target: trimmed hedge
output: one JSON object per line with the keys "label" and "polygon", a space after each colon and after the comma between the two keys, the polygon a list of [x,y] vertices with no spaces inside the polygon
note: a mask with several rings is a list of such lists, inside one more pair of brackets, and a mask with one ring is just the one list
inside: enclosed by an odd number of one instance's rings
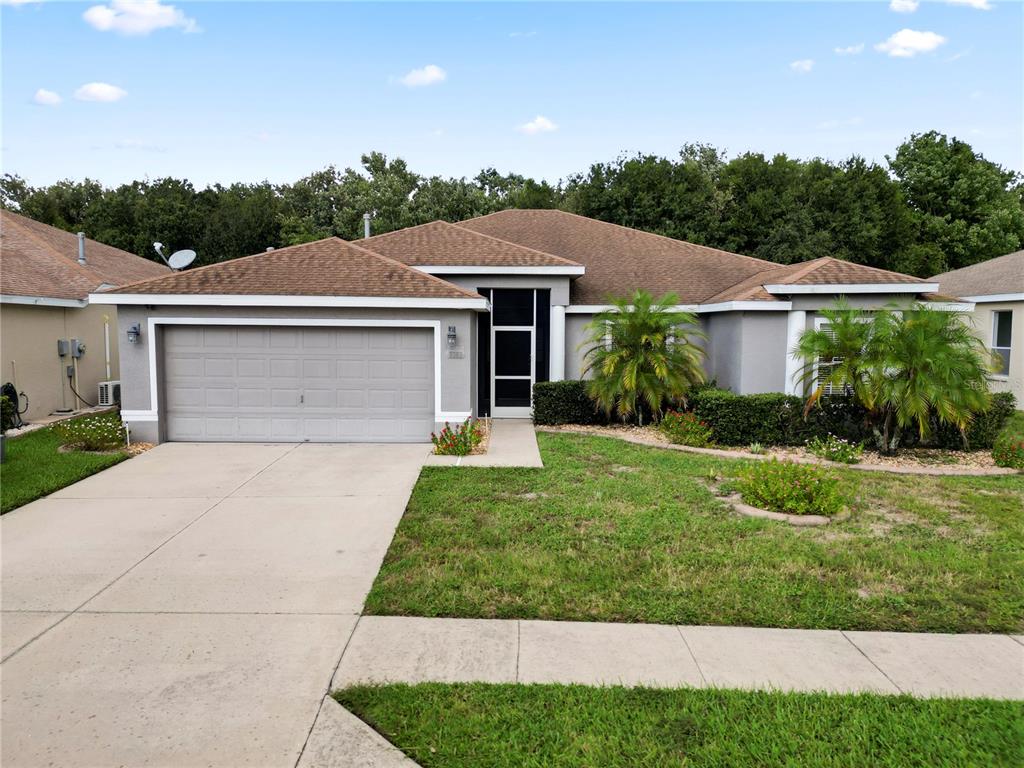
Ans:
{"label": "trimmed hedge", "polygon": [[557,382],[539,382],[534,385],[533,394],[533,419],[535,424],[544,425],[579,424],[583,425],[606,424],[607,420],[602,412],[597,409],[587,392],[585,382],[578,380],[566,380]]}
{"label": "trimmed hedge", "polygon": [[[988,411],[976,415],[966,434],[967,450],[993,449],[997,438],[1009,419],[1015,413],[1016,403],[1014,395],[1008,392],[1001,392],[992,394],[991,405]],[[960,450],[965,448],[963,437],[955,427],[939,423],[934,417],[932,423],[933,436],[931,442],[936,447]]]}
{"label": "trimmed hedge", "polygon": [[725,390],[705,390],[693,394],[690,398],[690,406],[695,415],[711,427],[713,440],[716,444],[731,446],[748,445],[753,442],[769,445],[801,445],[808,437],[802,415],[804,404],[800,398],[779,393],[773,393],[739,396]]}

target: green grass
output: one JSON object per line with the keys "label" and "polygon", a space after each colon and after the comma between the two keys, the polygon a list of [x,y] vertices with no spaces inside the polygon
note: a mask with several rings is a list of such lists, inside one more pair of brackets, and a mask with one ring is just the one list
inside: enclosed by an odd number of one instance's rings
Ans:
{"label": "green grass", "polygon": [[1024,475],[975,478],[911,476],[839,470],[844,492],[853,499],[849,519],[817,528],[796,528],[780,522],[742,517],[730,511],[706,486],[708,472],[734,474],[744,463],[628,444],[614,439],[540,433],[545,469],[425,468],[366,603],[367,613],[410,615],[950,632],[1020,632],[1024,627]]}
{"label": "green grass", "polygon": [[334,696],[425,768],[558,768],[576,766],[622,768],[686,766],[732,768],[783,766],[812,768],[1021,766],[1024,762],[1024,704],[983,700],[918,699],[872,695],[793,694],[712,690],[657,690],[547,685],[425,684],[349,688]]}
{"label": "green grass", "polygon": [[126,452],[107,454],[80,452],[59,453],[60,439],[53,430],[46,427],[6,441],[6,460],[0,467],[0,514],[5,513],[118,463],[129,456]]}

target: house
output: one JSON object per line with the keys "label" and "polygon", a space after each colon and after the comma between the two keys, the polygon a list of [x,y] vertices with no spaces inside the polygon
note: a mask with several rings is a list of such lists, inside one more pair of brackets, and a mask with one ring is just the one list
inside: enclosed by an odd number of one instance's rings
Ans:
{"label": "house", "polygon": [[88,295],[100,289],[168,274],[167,267],[123,251],[4,210],[0,215],[0,382],[11,382],[19,393],[24,392],[20,405],[25,420],[39,419],[57,411],[71,411],[97,402],[97,383],[118,378],[118,362],[116,306],[90,306]]}
{"label": "house", "polygon": [[938,283],[942,293],[959,297],[975,305],[973,316],[975,329],[982,340],[1003,361],[1000,369],[990,377],[992,390],[1013,392],[1019,405],[1024,403],[1024,286],[1024,249],[1016,252],[936,276],[930,279]]}
{"label": "house", "polygon": [[642,288],[657,294],[676,292],[681,306],[696,312],[707,335],[708,375],[737,392],[797,391],[797,360],[789,353],[801,331],[821,323],[817,312],[841,295],[862,308],[933,298],[937,283],[828,258],[792,265],[780,265],[553,210],[509,210],[453,224],[438,221],[353,242],[330,238],[170,275],[94,294],[92,301],[117,307],[122,350],[123,417],[144,440],[421,441],[445,422],[457,422],[472,416],[525,417],[530,414],[533,383],[581,376],[585,325],[609,300]]}

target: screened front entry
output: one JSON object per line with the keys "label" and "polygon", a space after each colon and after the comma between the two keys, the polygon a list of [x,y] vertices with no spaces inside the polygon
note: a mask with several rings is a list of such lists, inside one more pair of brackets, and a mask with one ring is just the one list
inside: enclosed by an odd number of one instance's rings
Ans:
{"label": "screened front entry", "polygon": [[477,289],[491,301],[491,313],[480,317],[479,352],[480,368],[478,413],[499,418],[530,418],[532,408],[532,389],[535,382],[548,380],[548,356],[550,304],[550,291],[546,289]]}

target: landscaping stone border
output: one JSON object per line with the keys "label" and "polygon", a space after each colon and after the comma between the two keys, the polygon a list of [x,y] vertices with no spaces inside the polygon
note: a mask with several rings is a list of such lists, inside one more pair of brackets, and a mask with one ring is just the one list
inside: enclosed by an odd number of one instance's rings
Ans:
{"label": "landscaping stone border", "polygon": [[[910,475],[949,476],[1003,476],[1021,474],[1019,470],[1001,467],[985,468],[939,467],[925,467],[917,468],[895,467],[873,464],[848,464],[818,459],[799,457],[786,458],[794,463],[808,464],[852,470]],[[745,459],[754,460],[770,460],[775,457],[765,454],[740,454],[735,451],[687,446],[656,442],[628,434],[617,435],[612,432],[600,431],[569,425],[561,427],[538,426],[534,427],[537,431],[555,434],[564,433],[617,439],[634,444],[649,447],[680,451],[735,460]]]}
{"label": "landscaping stone border", "polygon": [[780,513],[752,506],[743,502],[738,494],[724,498],[737,513],[751,517],[769,519],[784,522],[796,526],[821,526],[830,523],[833,519],[822,515],[797,515],[785,513]]}

